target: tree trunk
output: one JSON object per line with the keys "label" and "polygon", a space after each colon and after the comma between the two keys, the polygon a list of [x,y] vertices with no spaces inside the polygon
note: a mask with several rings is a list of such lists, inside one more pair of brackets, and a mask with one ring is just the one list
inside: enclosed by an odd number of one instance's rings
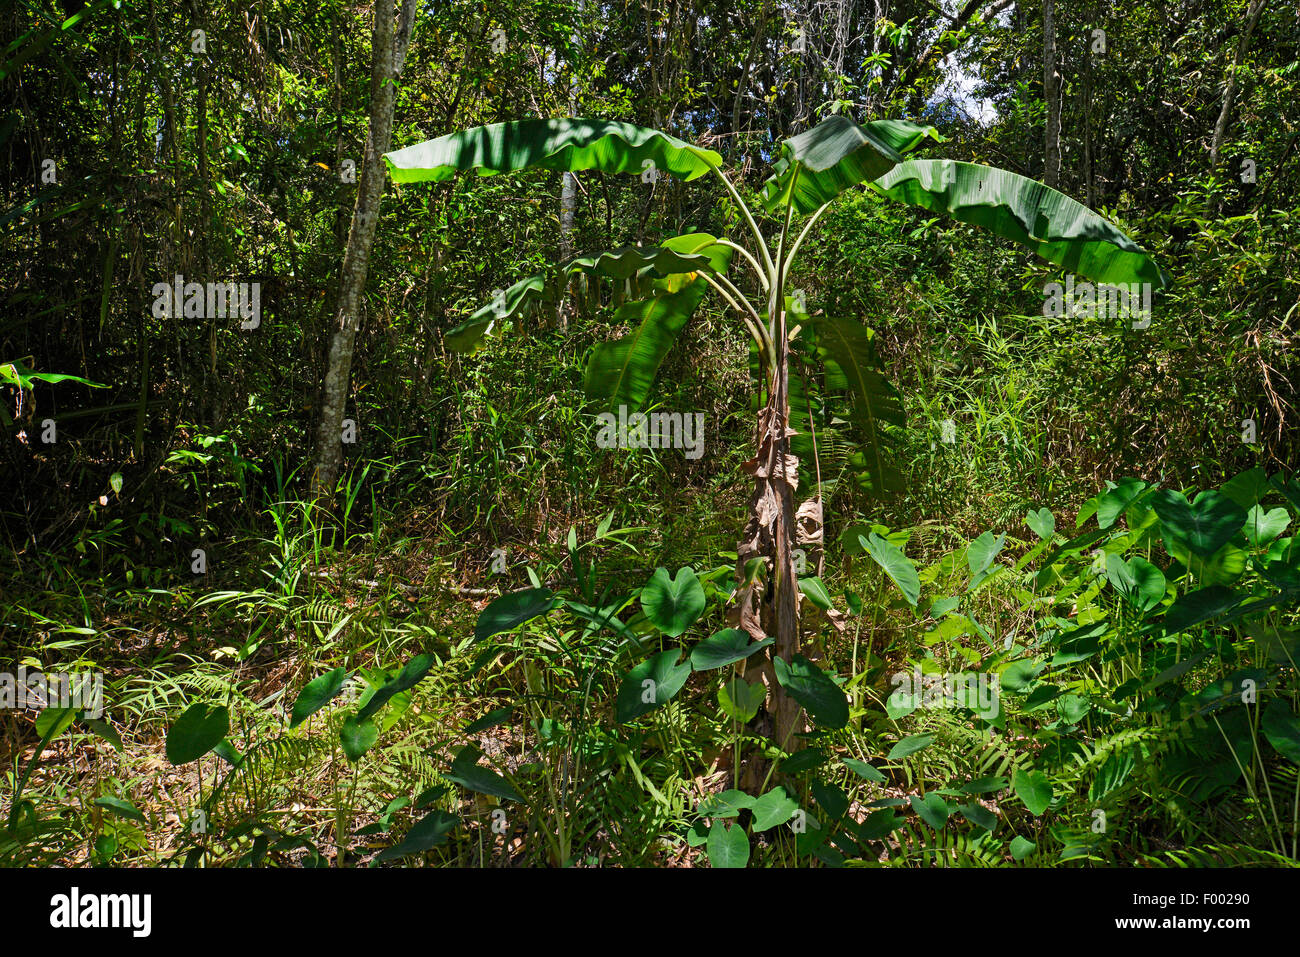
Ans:
{"label": "tree trunk", "polygon": [[1047,107],[1046,138],[1044,158],[1044,183],[1054,189],[1059,188],[1060,168],[1060,122],[1061,114],[1060,77],[1056,67],[1056,43],[1054,23],[1054,0],[1044,0],[1043,7],[1044,51],[1043,59],[1044,75],[1044,94]]}
{"label": "tree trunk", "polygon": [[[573,232],[578,195],[577,177],[571,172],[562,173],[562,188],[559,213],[559,263],[565,263],[574,257]],[[569,313],[574,309],[574,296],[577,286],[576,277],[568,282],[558,314],[560,330],[567,330]],[[568,117],[576,117],[576,77],[571,79],[568,104]],[[576,9],[579,16],[583,13],[584,0],[578,0]]]}
{"label": "tree trunk", "polygon": [[1263,6],[1263,0],[1252,0],[1247,12],[1247,21],[1236,50],[1225,88],[1223,104],[1214,129],[1210,161],[1212,170],[1217,168],[1221,149],[1226,133],[1237,86],[1237,73],[1248,51],[1252,35]]}
{"label": "tree trunk", "polygon": [[749,76],[759,49],[770,13],[771,0],[766,0],[758,15],[755,31],[742,66],[735,96],[733,100],[731,127],[734,145],[739,142],[741,106],[747,91]]}
{"label": "tree trunk", "polygon": [[1085,183],[1085,205],[1094,209],[1096,198],[1091,127],[1091,107],[1092,103],[1091,70],[1092,47],[1090,37],[1084,51],[1082,102],[1082,125],[1083,171]]}
{"label": "tree trunk", "polygon": [[369,131],[343,264],[337,314],[321,396],[315,467],[312,476],[312,495],[319,500],[332,497],[342,461],[342,421],[348,395],[355,338],[359,324],[361,295],[364,289],[385,179],[381,157],[390,147],[395,95],[395,82],[402,70],[414,20],[416,0],[403,0],[398,20],[394,25],[394,0],[376,0],[374,14],[371,101]]}
{"label": "tree trunk", "polygon": [[[756,456],[741,467],[755,479],[750,518],[742,541],[737,544],[737,598],[731,612],[734,624],[758,640],[774,635],[772,655],[788,662],[799,650],[799,591],[794,563],[795,495],[798,483],[798,459],[790,453],[789,403],[786,317],[783,309],[779,314],[774,339],[777,349],[777,366],[769,372],[768,401],[757,417]],[[767,713],[759,717],[757,731],[770,736],[787,753],[800,749],[802,743],[798,736],[805,728],[800,705],[778,685],[770,658],[750,659],[744,676],[747,681],[762,680],[769,691]],[[764,776],[762,762],[751,761],[742,772],[741,786],[747,790],[759,787]],[[747,566],[755,559],[764,559],[768,569],[766,583],[751,574]]]}

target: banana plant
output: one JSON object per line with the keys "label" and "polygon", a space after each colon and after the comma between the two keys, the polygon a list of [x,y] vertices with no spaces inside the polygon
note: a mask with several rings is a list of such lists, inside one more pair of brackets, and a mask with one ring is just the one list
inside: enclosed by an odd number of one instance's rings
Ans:
{"label": "banana plant", "polygon": [[596,119],[533,119],[474,127],[389,153],[384,158],[394,183],[439,182],[469,170],[483,176],[532,169],[675,176],[685,181],[714,176],[738,211],[747,234],[743,241],[694,231],[653,246],[631,246],[579,257],[513,284],[447,334],[446,343],[454,351],[473,352],[527,311],[559,300],[574,273],[614,279],[638,297],[618,308],[612,322],[634,328],[627,337],[597,347],[588,363],[587,392],[613,409],[644,404],[663,359],[710,289],[735,313],[757,353],[760,391],[754,437],[755,455],[743,467],[753,481],[750,518],[737,549],[737,589],[728,614],[756,640],[776,637],[758,668],[772,694],[767,727],[784,750],[795,750],[804,727],[801,706],[785,689],[799,653],[801,604],[793,552],[798,544],[796,520],[821,528],[820,495],[798,506],[799,459],[792,451],[808,386],[791,373],[792,347],[799,346],[824,369],[826,388],[848,394],[847,420],[857,427],[860,455],[872,487],[880,492],[902,483],[887,455],[888,428],[903,426],[902,401],[879,369],[869,328],[854,317],[810,315],[799,298],[787,296],[792,265],[818,220],[837,197],[861,184],[885,197],[983,227],[1030,248],[1042,258],[1099,283],[1168,285],[1166,275],[1149,255],[1115,226],[1060,192],[1004,169],[944,159],[904,159],[908,153],[943,139],[934,128],[892,118],[859,124],[844,116],[833,116],[782,143],[772,172],[751,209],[724,170],[721,155],[654,129]]}

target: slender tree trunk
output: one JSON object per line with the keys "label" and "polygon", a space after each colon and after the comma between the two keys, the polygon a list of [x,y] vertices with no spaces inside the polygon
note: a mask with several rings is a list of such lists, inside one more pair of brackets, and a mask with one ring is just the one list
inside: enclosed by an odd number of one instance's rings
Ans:
{"label": "slender tree trunk", "polygon": [[734,136],[738,138],[740,131],[740,116],[743,99],[747,91],[749,75],[758,52],[770,13],[771,0],[766,0],[759,13],[753,37],[742,67],[735,96],[733,100],[731,128]]}
{"label": "slender tree trunk", "polygon": [[374,9],[372,86],[369,132],[343,263],[337,315],[322,392],[311,494],[320,500],[332,496],[342,461],[342,420],[349,390],[350,374],[361,303],[385,180],[381,157],[390,147],[396,82],[403,66],[415,15],[416,0],[403,0],[398,20],[394,23],[394,0],[376,0]]}
{"label": "slender tree trunk", "polygon": [[[757,419],[755,458],[741,466],[754,480],[749,519],[742,541],[737,544],[737,594],[730,613],[734,624],[758,640],[773,636],[772,656],[789,661],[799,650],[799,592],[794,562],[795,498],[798,482],[798,459],[790,453],[788,372],[789,356],[784,309],[778,315],[774,339],[777,348],[776,367],[768,371],[768,399]],[[745,666],[745,681],[761,680],[767,688],[767,713],[760,716],[754,730],[773,739],[784,751],[793,752],[803,745],[798,735],[805,729],[800,706],[777,682],[772,661],[765,656],[751,659]],[[750,792],[763,784],[767,762],[755,759],[745,764],[739,785]],[[766,582],[754,574],[749,566],[756,559],[765,560],[768,570]]]}
{"label": "slender tree trunk", "polygon": [[1263,0],[1252,0],[1247,12],[1247,21],[1236,50],[1226,83],[1222,107],[1215,125],[1212,144],[1210,162],[1212,169],[1217,169],[1220,153],[1226,134],[1232,107],[1237,87],[1237,73],[1248,52],[1252,35],[1263,6]]}
{"label": "slender tree trunk", "polygon": [[1044,51],[1043,59],[1044,77],[1044,94],[1047,107],[1046,138],[1044,158],[1044,184],[1058,189],[1060,176],[1060,126],[1061,112],[1060,79],[1056,64],[1056,42],[1054,22],[1055,0],[1044,0],[1043,7]]}
{"label": "slender tree trunk", "polygon": [[[560,199],[559,222],[559,261],[563,263],[568,261],[574,256],[573,239],[573,232],[578,196],[578,187],[576,176],[571,172],[566,171],[562,175],[562,190]],[[561,330],[567,330],[569,312],[574,308],[572,295],[566,295],[560,307],[558,319]],[[570,85],[568,104],[568,116],[572,119],[576,114],[576,78],[572,78]],[[565,287],[570,294],[574,292],[577,282],[576,277]],[[578,0],[576,9],[580,17],[583,10],[583,0]]]}
{"label": "slender tree trunk", "polygon": [[1091,127],[1091,108],[1092,98],[1091,75],[1091,61],[1092,55],[1091,40],[1090,38],[1084,54],[1082,100],[1082,124],[1083,170],[1085,182],[1085,204],[1090,208],[1094,208],[1096,198]]}

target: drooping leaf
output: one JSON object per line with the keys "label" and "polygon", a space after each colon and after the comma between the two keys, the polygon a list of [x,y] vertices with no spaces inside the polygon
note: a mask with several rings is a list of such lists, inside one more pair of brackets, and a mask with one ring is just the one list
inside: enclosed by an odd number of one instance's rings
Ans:
{"label": "drooping leaf", "polygon": [[1274,699],[1265,710],[1261,723],[1261,727],[1267,739],[1272,747],[1291,761],[1300,764],[1300,721],[1283,699]]}
{"label": "drooping leaf", "polygon": [[1204,622],[1212,620],[1227,613],[1240,604],[1242,596],[1223,585],[1215,585],[1188,592],[1180,596],[1171,604],[1162,621],[1167,634],[1173,634],[1185,631]]}
{"label": "drooping leaf", "polygon": [[500,633],[509,631],[522,624],[559,607],[562,603],[548,588],[533,588],[511,593],[496,598],[481,612],[476,624],[474,639],[476,643]]}
{"label": "drooping leaf", "polygon": [[885,426],[903,427],[905,419],[902,403],[896,390],[883,373],[874,347],[872,331],[857,321],[842,318],[820,316],[808,318],[807,325],[816,336],[816,348],[825,368],[825,386],[828,391],[848,393],[850,403],[847,417],[860,431],[860,451],[863,457],[866,475],[877,495],[902,489],[904,483],[898,468],[887,456],[889,441]]}
{"label": "drooping leaf", "polygon": [[666,568],[658,568],[642,590],[640,599],[642,608],[650,622],[667,637],[680,637],[703,612],[706,604],[705,594],[697,576],[691,568],[684,566],[671,579]]}
{"label": "drooping leaf", "polygon": [[734,250],[718,243],[716,237],[703,233],[690,233],[670,239],[656,246],[631,246],[578,256],[561,265],[521,279],[503,291],[445,334],[444,341],[451,351],[470,353],[482,347],[497,326],[506,320],[527,313],[535,305],[557,303],[563,294],[568,278],[576,273],[621,280],[637,277],[666,277],[684,274],[691,280],[700,271],[726,272]]}
{"label": "drooping leaf", "polygon": [[688,660],[678,664],[679,649],[671,649],[655,655],[639,664],[628,673],[621,684],[616,703],[615,714],[617,722],[621,724],[631,721],[666,703],[673,698],[684,685],[693,670]]}
{"label": "drooping leaf", "polygon": [[939,794],[933,792],[926,794],[923,798],[916,795],[910,795],[909,800],[912,807],[924,821],[936,830],[942,830],[952,812],[948,805]]}
{"label": "drooping leaf", "polygon": [[810,747],[798,751],[782,760],[779,766],[781,773],[788,775],[800,774],[819,767],[826,762],[827,756],[825,752],[819,749]]}
{"label": "drooping leaf", "polygon": [[543,169],[572,172],[593,169],[608,173],[643,174],[652,162],[654,170],[692,181],[722,164],[719,153],[699,148],[662,132],[621,122],[580,118],[522,120],[488,125],[456,132],[383,155],[394,183],[437,182],[452,178],[457,172],[473,170],[483,175],[527,169]]}
{"label": "drooping leaf", "polygon": [[843,728],[847,725],[849,714],[848,700],[844,692],[826,673],[802,656],[794,654],[789,665],[780,657],[774,659],[775,674],[779,683],[807,712],[819,726],[835,729]]}
{"label": "drooping leaf", "polygon": [[928,734],[920,734],[905,737],[896,743],[888,754],[888,760],[893,761],[901,760],[931,745],[935,739],[934,735]]}
{"label": "drooping leaf", "polygon": [[450,770],[443,775],[449,780],[470,790],[510,801],[520,802],[524,799],[515,788],[506,778],[489,767],[477,763],[483,753],[473,746],[468,745],[461,748],[453,760]]}
{"label": "drooping leaf", "polygon": [[197,702],[185,710],[168,731],[165,748],[167,759],[171,765],[185,764],[203,757],[219,744],[229,731],[229,713],[226,707]]}
{"label": "drooping leaf", "polygon": [[720,668],[749,657],[756,652],[772,644],[776,640],[770,637],[758,642],[752,641],[748,633],[741,629],[728,628],[718,632],[696,645],[690,656],[691,666],[697,671],[702,671]]}
{"label": "drooping leaf", "polygon": [[357,719],[363,721],[373,715],[394,696],[415,686],[426,676],[436,660],[434,656],[426,653],[414,657],[403,666],[398,675],[377,689],[357,714]]}
{"label": "drooping leaf", "polygon": [[873,783],[884,783],[886,779],[882,772],[866,762],[851,758],[843,758],[842,761],[848,768],[866,780]]}
{"label": "drooping leaf", "polygon": [[823,611],[829,611],[833,609],[833,601],[825,584],[819,576],[809,576],[798,580],[798,585],[800,592],[807,597],[815,606]]}
{"label": "drooping leaf", "polygon": [[459,822],[457,817],[443,810],[433,810],[411,827],[401,842],[380,852],[374,860],[384,862],[424,852],[445,842],[449,834]]}
{"label": "drooping leaf", "polygon": [[990,833],[997,829],[997,816],[991,811],[976,802],[972,801],[957,808],[961,815],[977,827]]}
{"label": "drooping leaf", "polygon": [[842,788],[819,779],[814,779],[811,783],[810,790],[818,805],[826,812],[829,819],[833,820],[841,818],[847,811],[850,803],[848,795]]}
{"label": "drooping leaf", "polygon": [[626,304],[616,312],[613,321],[616,325],[631,324],[634,330],[622,338],[597,345],[591,354],[586,371],[584,389],[586,397],[609,411],[616,412],[620,406],[626,406],[629,412],[639,409],[646,401],[660,366],[707,291],[707,285],[703,279],[696,279],[677,292]]}
{"label": "drooping leaf", "polygon": [[922,146],[927,140],[937,143],[947,142],[947,138],[942,136],[935,127],[921,125],[904,120],[894,119],[882,119],[868,122],[862,125],[866,131],[901,154],[906,154]]}
{"label": "drooping leaf", "polygon": [[1157,289],[1168,285],[1168,279],[1152,257],[1116,227],[1071,198],[1036,181],[1005,170],[953,160],[906,160],[870,184],[885,196],[982,227],[1025,246],[1043,258],[1094,281],[1111,284],[1150,283]]}
{"label": "drooping leaf", "polygon": [[901,127],[864,127],[841,115],[832,115],[811,129],[783,141],[773,174],[765,183],[759,195],[759,202],[769,213],[783,207],[789,197],[796,211],[809,214],[855,184],[876,179],[902,161],[902,157],[888,140],[911,139],[900,135]]}
{"label": "drooping leaf", "polygon": [[118,815],[138,822],[142,824],[146,823],[143,813],[132,804],[124,799],[108,796],[102,796],[95,799],[93,803]]}
{"label": "drooping leaf", "polygon": [[711,818],[737,818],[743,810],[751,809],[755,805],[756,797],[736,789],[730,789],[715,795],[712,795],[700,804],[698,812],[702,817]]}
{"label": "drooping leaf", "polygon": [[903,825],[904,820],[888,808],[882,808],[870,814],[857,829],[858,837],[864,841],[882,840]]}

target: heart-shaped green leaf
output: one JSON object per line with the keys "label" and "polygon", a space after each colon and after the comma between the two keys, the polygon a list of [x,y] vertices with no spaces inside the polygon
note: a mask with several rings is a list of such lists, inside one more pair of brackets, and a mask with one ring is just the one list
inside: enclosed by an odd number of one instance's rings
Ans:
{"label": "heart-shaped green leaf", "polygon": [[1031,511],[1026,515],[1025,524],[1041,539],[1049,539],[1055,531],[1055,519],[1053,513],[1046,508],[1040,508],[1036,511]]}
{"label": "heart-shaped green leaf", "polygon": [[446,841],[448,834],[458,825],[458,818],[444,810],[433,810],[413,826],[399,844],[384,850],[375,858],[378,863],[424,852]]}
{"label": "heart-shaped green leaf", "polygon": [[296,727],[312,714],[319,710],[343,690],[347,679],[346,669],[340,667],[318,677],[307,684],[296,698],[291,712],[290,727]]}
{"label": "heart-shaped green leaf", "polygon": [[746,683],[741,677],[734,677],[720,686],[718,694],[720,707],[728,717],[743,724],[748,722],[754,718],[766,698],[766,688],[762,682]]}
{"label": "heart-shaped green leaf", "polygon": [[760,833],[776,826],[784,824],[792,818],[799,809],[799,804],[789,794],[783,786],[777,786],[756,800],[752,804],[753,820],[750,829],[755,833]]}
{"label": "heart-shaped green leaf", "polygon": [[476,624],[474,640],[478,642],[497,634],[512,630],[519,625],[548,612],[562,604],[549,589],[535,588],[507,594],[493,600],[480,614]]}
{"label": "heart-shaped green leaf", "polygon": [[1147,483],[1135,478],[1122,478],[1114,486],[1098,496],[1096,514],[1099,528],[1106,529],[1111,527],[1115,521],[1129,506],[1142,497],[1149,487]]}
{"label": "heart-shaped green leaf", "polygon": [[934,735],[926,734],[921,734],[905,737],[895,744],[888,755],[888,760],[893,761],[901,760],[931,745],[935,739]]}
{"label": "heart-shaped green leaf", "polygon": [[967,545],[966,556],[971,578],[969,587],[973,590],[988,576],[987,572],[1005,544],[1006,534],[995,536],[989,529]]}
{"label": "heart-shaped green leaf", "polygon": [[1143,611],[1153,608],[1164,599],[1167,585],[1165,577],[1160,569],[1140,556],[1135,556],[1126,562],[1120,555],[1108,554],[1106,558],[1106,570],[1107,578],[1125,600]]}
{"label": "heart-shaped green leaf", "polygon": [[729,628],[718,632],[696,645],[690,656],[691,666],[697,671],[704,671],[723,667],[746,658],[773,643],[775,639],[769,638],[756,642],[752,642],[748,633],[741,629]]}
{"label": "heart-shaped green leaf", "polygon": [[901,591],[909,605],[915,608],[919,599],[920,589],[919,575],[914,564],[907,558],[899,547],[889,542],[873,531],[868,537],[859,541],[864,550],[882,569]]}
{"label": "heart-shaped green leaf", "polygon": [[1247,539],[1253,547],[1261,547],[1281,535],[1290,524],[1291,518],[1286,509],[1279,507],[1267,511],[1257,503],[1248,511],[1245,531]]}
{"label": "heart-shaped green leaf", "polygon": [[1202,492],[1191,504],[1182,493],[1166,489],[1156,492],[1151,501],[1165,534],[1180,541],[1202,558],[1209,558],[1242,529],[1247,517],[1246,511],[1221,492],[1210,490]]}
{"label": "heart-shaped green leaf", "polygon": [[422,654],[414,657],[404,665],[397,676],[377,689],[357,714],[358,720],[365,720],[372,716],[394,696],[415,686],[426,676],[436,660],[432,654]]}
{"label": "heart-shaped green leaf", "polygon": [[939,794],[932,792],[922,798],[915,795],[909,796],[909,800],[913,808],[924,821],[936,830],[942,830],[952,812],[947,804]]}
{"label": "heart-shaped green leaf", "polygon": [[1012,663],[1000,673],[1000,689],[1018,694],[1024,692],[1030,688],[1039,674],[1045,669],[1045,663],[1036,659],[1022,659]]}
{"label": "heart-shaped green leaf", "polygon": [[519,802],[523,800],[521,795],[507,779],[489,767],[479,765],[478,761],[482,754],[477,748],[468,745],[460,749],[452,763],[450,770],[442,776],[470,790],[511,801]]}
{"label": "heart-shaped green leaf", "polygon": [[372,720],[367,719],[361,720],[354,715],[348,717],[340,729],[340,742],[347,759],[355,764],[378,740],[378,729]]}
{"label": "heart-shaped green leaf", "polygon": [[680,637],[704,611],[706,601],[704,591],[694,571],[688,567],[682,567],[674,578],[670,578],[667,569],[657,568],[651,579],[643,588],[640,599],[642,608],[650,622],[667,637]]}
{"label": "heart-shaped green leaf", "polygon": [[1051,804],[1054,795],[1052,786],[1046,775],[1039,771],[1022,771],[1016,771],[1013,783],[1015,792],[1034,816],[1041,816]]}
{"label": "heart-shaped green leaf", "polygon": [[185,764],[203,757],[219,744],[229,731],[229,713],[227,707],[201,703],[197,703],[187,708],[168,731],[165,747],[165,753],[170,764],[175,765]]}
{"label": "heart-shaped green leaf", "polygon": [[1022,836],[1017,836],[1012,841],[1009,847],[1011,853],[1014,860],[1021,861],[1036,849],[1036,844]]}
{"label": "heart-shaped green leaf", "polygon": [[728,825],[723,819],[713,820],[707,840],[706,850],[711,866],[718,868],[744,868],[747,864],[750,853],[750,845],[747,833],[739,824]]}
{"label": "heart-shaped green leaf", "polygon": [[828,675],[805,658],[796,654],[789,664],[779,657],[774,659],[776,677],[781,686],[801,705],[818,725],[828,728],[837,729],[847,726],[849,714],[848,700],[844,693]]}
{"label": "heart-shaped green leaf", "polygon": [[616,703],[616,721],[621,724],[635,719],[664,704],[673,698],[684,685],[692,670],[689,660],[678,664],[679,649],[671,649],[655,655],[639,664],[630,671],[621,684]]}

